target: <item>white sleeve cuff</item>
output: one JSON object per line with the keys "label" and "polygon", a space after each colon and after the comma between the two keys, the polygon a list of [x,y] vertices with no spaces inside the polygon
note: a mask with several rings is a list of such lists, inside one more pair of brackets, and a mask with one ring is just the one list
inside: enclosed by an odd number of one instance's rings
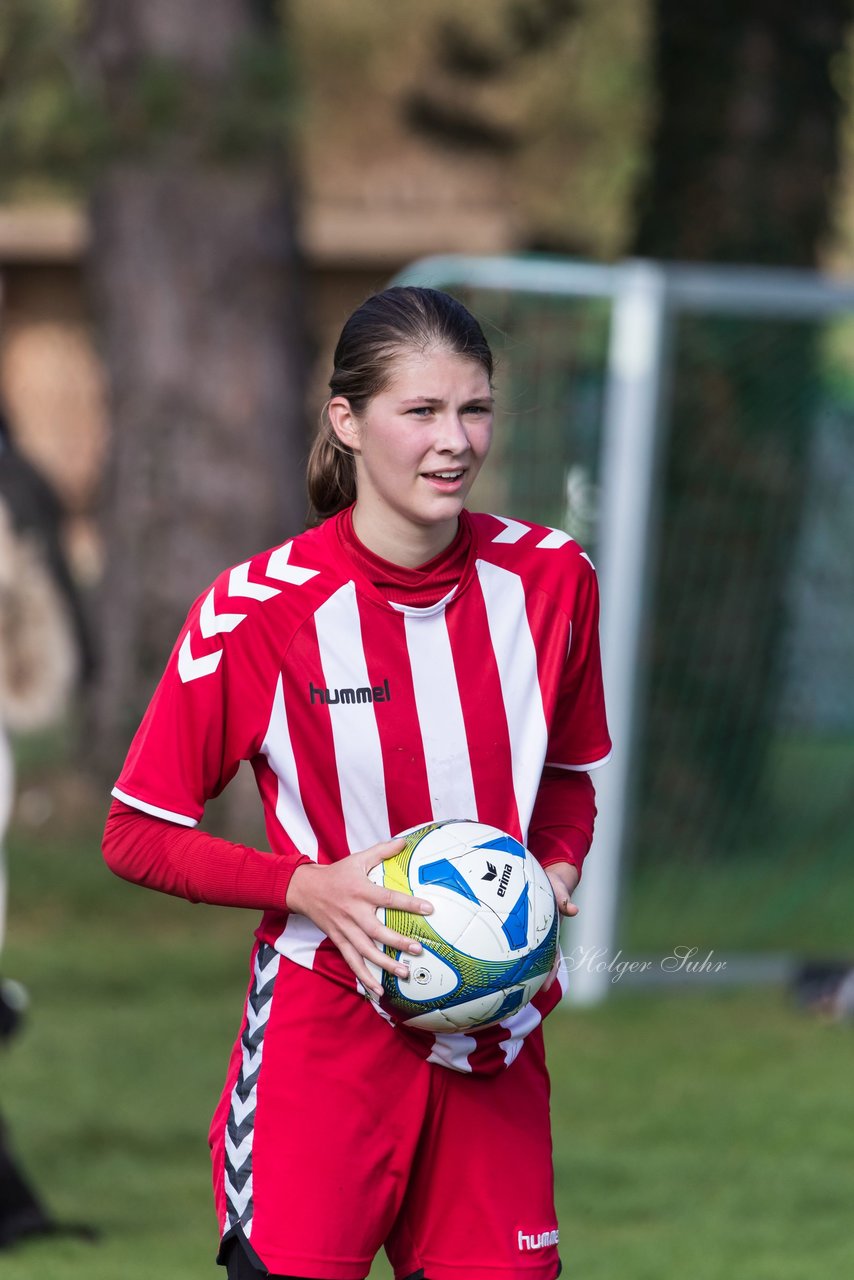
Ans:
{"label": "white sleeve cuff", "polygon": [[570,771],[587,772],[602,766],[606,764],[611,758],[613,750],[609,750],[606,755],[590,763],[580,764],[567,764],[555,761],[546,760],[546,766],[553,767]]}
{"label": "white sleeve cuff", "polygon": [[198,820],[148,803],[130,795],[114,786],[111,793],[113,797],[132,807],[142,811],[152,816],[179,824],[188,827],[194,827],[198,824]]}

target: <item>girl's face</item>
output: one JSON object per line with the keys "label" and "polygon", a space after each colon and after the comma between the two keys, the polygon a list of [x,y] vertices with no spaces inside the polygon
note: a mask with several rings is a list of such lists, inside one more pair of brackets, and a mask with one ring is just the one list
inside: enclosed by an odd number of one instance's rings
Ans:
{"label": "girl's face", "polygon": [[354,519],[357,533],[371,549],[403,564],[417,554],[426,559],[442,550],[456,534],[457,518],[490,447],[494,404],[487,374],[478,362],[438,347],[423,352],[407,351],[395,357],[387,387],[371,399],[360,416],[353,414],[345,397],[335,397],[329,404],[330,419],[340,439],[352,448],[355,457],[358,495]]}

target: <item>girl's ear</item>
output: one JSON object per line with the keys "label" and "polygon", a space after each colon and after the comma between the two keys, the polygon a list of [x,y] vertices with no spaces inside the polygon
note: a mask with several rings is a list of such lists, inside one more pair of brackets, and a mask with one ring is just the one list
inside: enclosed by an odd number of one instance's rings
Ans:
{"label": "girl's ear", "polygon": [[360,438],[359,422],[352,410],[348,399],[343,396],[335,396],[328,402],[327,413],[331,427],[339,441],[355,452],[359,452]]}

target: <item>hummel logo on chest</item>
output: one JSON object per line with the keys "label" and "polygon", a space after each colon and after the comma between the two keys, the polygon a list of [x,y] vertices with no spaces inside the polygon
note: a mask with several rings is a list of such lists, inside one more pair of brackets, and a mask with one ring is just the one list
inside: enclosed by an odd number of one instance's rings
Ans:
{"label": "hummel logo on chest", "polygon": [[321,688],[309,683],[310,702],[313,706],[316,702],[322,705],[353,704],[391,701],[391,691],[387,677],[381,685],[360,687],[356,688],[346,687],[337,689]]}

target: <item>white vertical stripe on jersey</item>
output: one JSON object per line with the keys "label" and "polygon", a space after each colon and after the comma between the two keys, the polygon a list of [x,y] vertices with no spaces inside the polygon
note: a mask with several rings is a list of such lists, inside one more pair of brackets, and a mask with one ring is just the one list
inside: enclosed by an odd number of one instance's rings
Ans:
{"label": "white vertical stripe on jersey", "polygon": [[410,614],[405,615],[405,632],[426,766],[433,818],[438,821],[450,818],[478,820],[478,813],[463,714],[445,615],[443,611],[435,615],[418,616]]}
{"label": "white vertical stripe on jersey", "polygon": [[523,841],[526,837],[545,758],[548,735],[538,675],[536,648],[527,617],[524,588],[521,577],[497,565],[478,559],[477,568],[485,605],[490,636],[498,669],[510,736],[511,760],[514,788]]}
{"label": "white vertical stripe on jersey", "polygon": [[[390,837],[382,751],[373,702],[339,704],[328,705],[331,722],[343,815],[350,852],[359,851]],[[340,588],[314,614],[322,668],[327,687],[334,690],[370,686],[362,638],[355,584],[351,581]]]}
{"label": "white vertical stripe on jersey", "polygon": [[278,779],[276,815],[281,825],[301,853],[317,861],[318,855],[317,839],[309,821],[301,797],[296,763],[289,728],[283,692],[283,682],[281,674],[278,679],[268,727],[259,752],[267,756],[271,768]]}
{"label": "white vertical stripe on jersey", "polygon": [[275,942],[276,951],[305,968],[313,968],[317,951],[321,943],[326,939],[327,935],[306,916],[292,912],[288,914],[284,929]]}
{"label": "white vertical stripe on jersey", "polygon": [[[303,804],[283,693],[282,675],[278,679],[270,719],[261,752],[267,756],[270,766],[278,780],[276,816],[283,829],[301,853],[317,862],[318,848],[316,835],[309,821]],[[327,935],[305,916],[290,913],[285,926],[275,945],[277,951],[305,967],[312,968],[317,948]]]}

